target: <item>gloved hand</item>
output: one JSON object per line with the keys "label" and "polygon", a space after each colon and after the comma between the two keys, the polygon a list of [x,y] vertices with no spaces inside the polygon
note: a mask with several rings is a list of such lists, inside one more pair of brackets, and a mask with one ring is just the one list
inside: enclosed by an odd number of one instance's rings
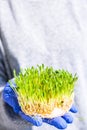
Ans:
{"label": "gloved hand", "polygon": [[77,109],[73,104],[70,110],[71,111],[62,116],[51,119],[44,118],[43,121],[44,122],[48,123],[49,124],[54,126],[59,129],[63,129],[67,128],[67,124],[69,124],[73,122],[73,118],[71,114],[70,113],[70,112],[75,113],[77,113],[78,110]]}
{"label": "gloved hand", "polygon": [[11,106],[16,114],[18,114],[25,120],[36,126],[38,126],[42,125],[42,118],[40,117],[35,116],[33,117],[25,115],[21,110],[21,109],[18,102],[17,97],[15,93],[12,88],[11,88],[9,83],[7,83],[4,89],[2,94],[3,98],[4,101]]}
{"label": "gloved hand", "polygon": [[[21,118],[27,121],[36,126],[41,126],[43,122],[47,123],[54,126],[59,129],[65,129],[67,127],[67,123],[72,123],[73,121],[73,119],[70,113],[66,113],[64,116],[58,117],[52,119],[42,118],[38,116],[34,116],[34,117],[26,115],[23,113],[19,105],[16,94],[15,93],[11,87],[10,87],[9,83],[7,83],[4,89],[2,94],[3,98],[4,101],[12,107],[15,113],[21,116]],[[71,112],[76,113],[77,111],[76,106],[75,108],[74,104],[70,110]]]}

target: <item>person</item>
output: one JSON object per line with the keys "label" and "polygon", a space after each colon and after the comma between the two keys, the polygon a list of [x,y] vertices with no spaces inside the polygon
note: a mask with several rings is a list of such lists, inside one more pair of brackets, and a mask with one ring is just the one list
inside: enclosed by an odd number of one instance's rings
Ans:
{"label": "person", "polygon": [[[55,130],[61,126],[61,121],[58,119],[65,119],[62,121],[66,121],[66,116],[64,117],[55,118],[51,120],[44,119],[43,122],[45,122],[41,126],[37,127],[34,125],[29,124],[29,122],[36,123],[34,119],[25,115],[25,114],[21,112],[20,108],[18,108],[17,100],[15,96],[8,83],[7,84],[8,80],[13,78],[13,70],[15,69],[18,74],[20,72],[20,68],[24,68],[28,67],[35,66],[43,63],[48,66],[52,66],[56,69],[65,69],[73,73],[73,74],[77,73],[78,77],[78,81],[77,86],[75,89],[75,103],[78,108],[78,114],[72,114],[71,112],[75,112],[76,108],[72,106],[68,119],[74,118],[74,122],[65,129],[68,130],[87,130],[87,105],[86,101],[87,97],[87,89],[86,85],[87,77],[87,72],[86,68],[87,62],[87,57],[86,53],[87,49],[87,7],[87,2],[79,0],[75,1],[67,0],[69,1],[63,0],[43,0],[25,0],[27,1],[21,0],[0,0],[0,130],[41,130],[46,129]],[[5,93],[4,99],[7,103],[4,102],[2,98],[3,88]],[[39,123],[42,123],[42,120],[40,119]],[[69,120],[65,124],[70,122]],[[65,127],[61,127],[62,130]],[[18,112],[20,111],[18,116]],[[11,95],[8,94],[11,93]]]}

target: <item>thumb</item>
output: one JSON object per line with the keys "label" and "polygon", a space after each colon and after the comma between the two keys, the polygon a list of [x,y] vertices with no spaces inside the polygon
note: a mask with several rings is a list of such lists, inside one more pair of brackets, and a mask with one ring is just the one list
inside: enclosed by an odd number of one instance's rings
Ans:
{"label": "thumb", "polygon": [[41,126],[42,124],[42,118],[38,116],[30,116],[26,115],[21,111],[20,110],[19,114],[22,118],[23,119],[27,121],[36,126]]}

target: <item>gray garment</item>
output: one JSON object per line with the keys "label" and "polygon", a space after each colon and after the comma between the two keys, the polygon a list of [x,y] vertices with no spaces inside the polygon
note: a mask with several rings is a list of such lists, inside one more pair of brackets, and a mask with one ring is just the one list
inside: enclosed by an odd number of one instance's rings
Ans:
{"label": "gray garment", "polygon": [[21,119],[20,116],[19,116],[16,114],[15,113],[12,109],[13,108],[9,107],[9,105],[3,102],[2,96],[1,95],[1,91],[0,94],[0,130],[32,130],[32,126],[30,125],[31,124]]}
{"label": "gray garment", "polygon": [[[54,68],[59,69],[66,69],[74,74],[75,73],[77,73],[79,78],[78,81],[77,86],[75,90],[76,95],[75,96],[75,103],[80,111],[76,114],[73,114],[74,118],[74,123],[68,126],[67,130],[87,130],[87,101],[86,103],[87,95],[87,87],[86,83],[87,79],[87,53],[86,55],[87,47],[87,1],[85,0],[84,1],[80,0],[44,0],[0,0],[0,86],[4,86],[8,79],[11,79],[13,76],[13,69],[14,69],[18,72],[20,71],[20,67],[23,68],[28,67],[30,66],[45,63],[43,64],[50,66],[51,64]],[[9,130],[10,129],[8,124],[4,120],[4,114],[0,110],[0,126],[2,123],[3,130],[6,126],[7,124],[7,130]],[[31,129],[36,130],[42,130],[46,129],[55,130],[57,129],[47,124],[44,124],[40,127],[34,127]]]}

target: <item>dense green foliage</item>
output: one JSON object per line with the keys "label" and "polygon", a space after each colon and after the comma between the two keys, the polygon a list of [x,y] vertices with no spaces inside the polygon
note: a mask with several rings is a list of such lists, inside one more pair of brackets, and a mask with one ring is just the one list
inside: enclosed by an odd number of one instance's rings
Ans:
{"label": "dense green foliage", "polygon": [[22,69],[18,76],[17,77],[16,73],[14,74],[16,86],[18,86],[15,89],[16,93],[20,96],[20,95],[24,97],[27,101],[39,101],[43,102],[47,100],[48,102],[50,98],[51,99],[57,98],[58,100],[60,99],[62,95],[66,95],[69,96],[73,93],[75,84],[75,81],[78,79],[75,73],[74,77],[71,73],[67,72],[69,71],[61,70],[54,70],[53,67],[48,67],[46,66],[45,68],[44,64],[41,65],[37,65],[36,69],[35,67],[27,68],[23,70]]}

